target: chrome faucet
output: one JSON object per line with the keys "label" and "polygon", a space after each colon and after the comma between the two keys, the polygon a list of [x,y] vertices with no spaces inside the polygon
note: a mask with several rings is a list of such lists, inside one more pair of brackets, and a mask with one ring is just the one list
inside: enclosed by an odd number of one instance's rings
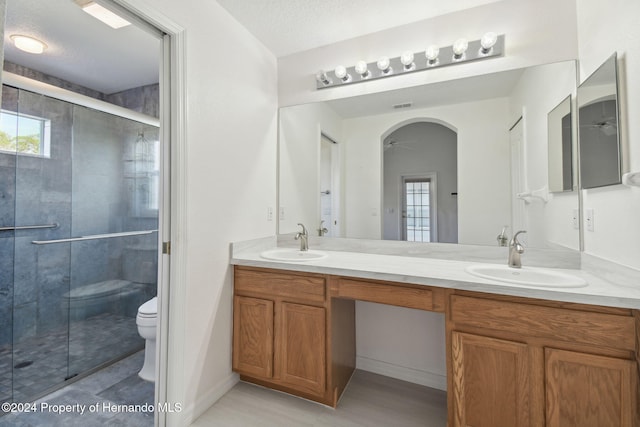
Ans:
{"label": "chrome faucet", "polygon": [[302,227],[302,231],[301,232],[297,232],[295,236],[295,240],[300,240],[300,251],[308,251],[308,233],[306,228],[303,224],[299,223],[297,224]]}
{"label": "chrome faucet", "polygon": [[318,234],[320,237],[324,236],[324,234],[328,233],[329,230],[325,227],[323,227],[324,220],[321,220],[320,225],[318,230]]}
{"label": "chrome faucet", "polygon": [[526,233],[526,231],[522,230],[514,234],[512,238],[509,243],[509,251],[508,266],[514,268],[522,268],[521,261],[521,254],[524,253],[524,248],[518,240],[517,236],[522,233]]}

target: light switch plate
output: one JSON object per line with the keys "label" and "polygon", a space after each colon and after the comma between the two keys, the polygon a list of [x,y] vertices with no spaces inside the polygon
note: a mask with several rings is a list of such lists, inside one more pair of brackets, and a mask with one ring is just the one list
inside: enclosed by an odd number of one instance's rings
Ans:
{"label": "light switch plate", "polygon": [[572,224],[574,229],[579,229],[579,210],[577,209],[573,209],[572,214]]}

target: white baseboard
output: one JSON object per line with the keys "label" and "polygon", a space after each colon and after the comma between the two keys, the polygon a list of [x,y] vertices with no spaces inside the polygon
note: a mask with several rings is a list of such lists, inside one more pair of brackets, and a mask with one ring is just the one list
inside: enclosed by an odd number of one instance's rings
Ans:
{"label": "white baseboard", "polygon": [[447,385],[446,376],[426,371],[414,369],[360,356],[356,356],[356,368],[367,371],[390,377],[425,386],[441,390],[446,391]]}
{"label": "white baseboard", "polygon": [[189,426],[194,422],[216,402],[230,390],[233,386],[239,382],[239,374],[233,373],[226,378],[202,396],[194,403],[185,409],[182,419],[182,423],[185,427]]}

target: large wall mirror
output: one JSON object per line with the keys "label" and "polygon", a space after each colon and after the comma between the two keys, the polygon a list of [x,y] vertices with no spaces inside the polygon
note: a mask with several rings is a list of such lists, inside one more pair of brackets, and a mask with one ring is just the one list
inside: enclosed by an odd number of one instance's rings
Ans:
{"label": "large wall mirror", "polygon": [[578,192],[549,193],[548,172],[548,114],[558,105],[576,92],[576,61],[567,61],[380,93],[281,108],[279,120],[279,234],[290,233],[299,230],[298,222],[327,236],[487,245],[497,245],[496,237],[506,225],[508,237],[516,230],[527,229],[527,245],[537,247],[566,247],[579,250],[579,231],[572,220],[578,212]]}
{"label": "large wall mirror", "polygon": [[619,132],[619,125],[617,79],[617,57],[615,53],[578,87],[579,140],[580,154],[581,187],[586,189],[617,184],[621,183],[621,152]]}

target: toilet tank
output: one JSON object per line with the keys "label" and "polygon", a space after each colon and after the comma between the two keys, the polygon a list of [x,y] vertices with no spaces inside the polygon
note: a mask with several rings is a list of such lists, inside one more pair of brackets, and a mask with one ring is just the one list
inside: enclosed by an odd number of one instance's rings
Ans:
{"label": "toilet tank", "polygon": [[123,279],[138,283],[153,284],[157,284],[157,252],[155,248],[128,247],[123,250],[122,271],[123,269]]}

